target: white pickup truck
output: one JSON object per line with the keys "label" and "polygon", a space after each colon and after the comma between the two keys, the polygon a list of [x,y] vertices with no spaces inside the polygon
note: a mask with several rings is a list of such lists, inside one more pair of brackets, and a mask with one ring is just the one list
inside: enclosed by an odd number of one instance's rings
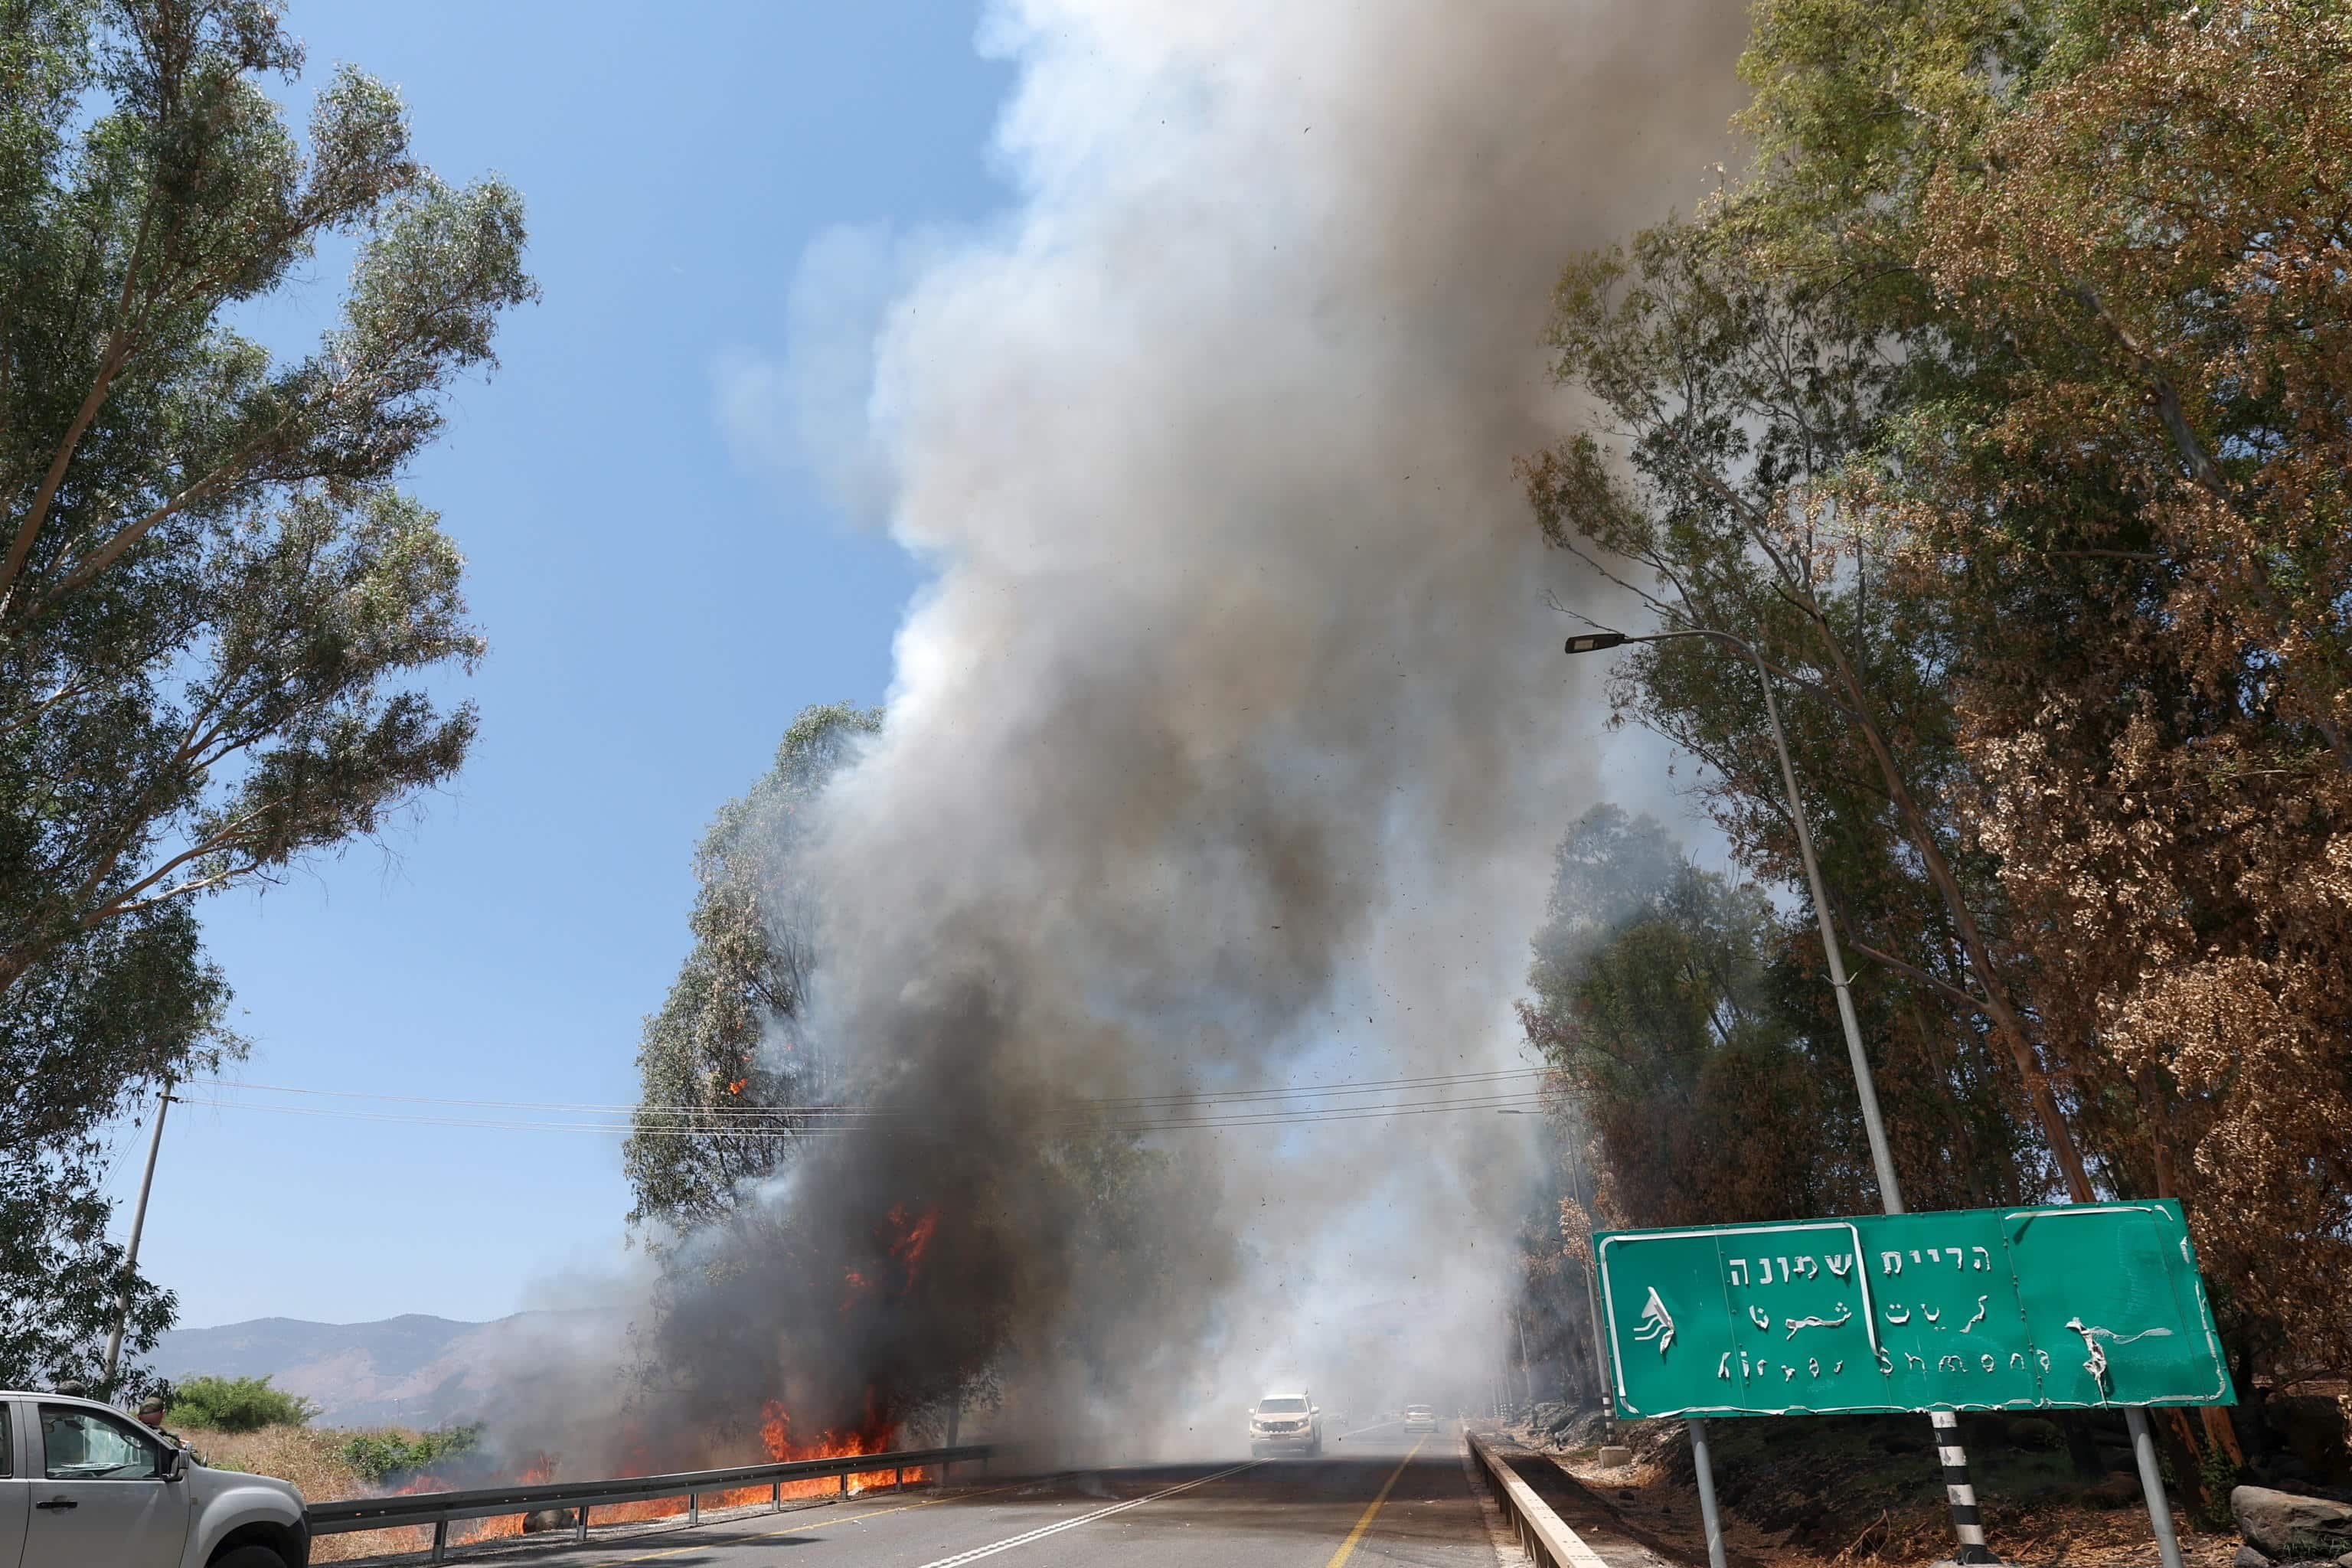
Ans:
{"label": "white pickup truck", "polygon": [[120,1412],[97,1402],[51,1394],[0,1392],[0,1568],[306,1568],[310,1542],[299,1490],[286,1481],[206,1468]]}
{"label": "white pickup truck", "polygon": [[1252,1457],[1263,1457],[1271,1452],[1286,1450],[1318,1456],[1323,1451],[1321,1413],[1304,1386],[1285,1386],[1268,1392],[1250,1412],[1249,1429]]}

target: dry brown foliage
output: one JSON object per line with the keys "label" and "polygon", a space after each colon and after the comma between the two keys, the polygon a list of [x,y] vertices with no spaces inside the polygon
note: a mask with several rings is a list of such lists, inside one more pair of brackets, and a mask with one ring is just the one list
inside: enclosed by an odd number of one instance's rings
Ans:
{"label": "dry brown foliage", "polygon": [[1997,861],[2011,940],[2039,977],[2034,997],[2077,1108],[2074,1118],[2120,1192],[2182,1196],[2234,1328],[2283,1373],[2352,1364],[2352,16],[2338,5],[2266,0],[2099,39],[2098,58],[1995,129],[1979,161],[1948,167],[1927,197],[1922,261],[1955,310],[2022,351],[1985,442],[1993,460],[1944,473],[1906,516],[1910,589],[1952,597],[1980,638],[1956,699],[1974,787],[1954,800],[1965,832]]}
{"label": "dry brown foliage", "polygon": [[[208,1465],[287,1479],[297,1486],[307,1503],[364,1497],[377,1492],[338,1452],[348,1432],[278,1425],[247,1434],[193,1429],[179,1434]],[[419,1531],[325,1535],[312,1541],[312,1563],[346,1562],[395,1551],[420,1549],[429,1543],[429,1531]]]}

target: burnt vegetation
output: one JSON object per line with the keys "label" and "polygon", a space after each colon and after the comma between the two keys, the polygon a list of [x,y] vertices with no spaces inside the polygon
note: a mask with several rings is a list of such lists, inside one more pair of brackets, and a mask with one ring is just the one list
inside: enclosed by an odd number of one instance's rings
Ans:
{"label": "burnt vegetation", "polygon": [[[2237,1423],[2161,1413],[2166,1460],[2191,1509],[2209,1518],[2242,1475],[2324,1483],[2261,1406],[2352,1374],[2352,22],[2341,5],[2297,0],[2189,9],[2127,0],[1958,4],[1764,0],[1743,63],[1757,161],[1695,213],[1570,262],[1555,298],[1556,375],[1591,398],[1588,426],[1521,465],[1546,539],[1611,575],[1664,628],[1714,627],[1752,640],[1772,668],[1911,1207],[2164,1195],[2184,1203],[2242,1399]],[[1685,864],[1654,826],[1597,811],[1561,847],[1551,918],[1537,940],[1525,1033],[1579,1102],[1575,1157],[1593,1163],[1598,1200],[1562,1210],[1570,1258],[1587,1225],[1765,1219],[1876,1207],[1811,920],[1802,877],[1754,679],[1708,641],[1643,647],[1615,667],[1616,717],[1656,730],[1700,764],[1694,792],[1729,841],[1730,872]]]}

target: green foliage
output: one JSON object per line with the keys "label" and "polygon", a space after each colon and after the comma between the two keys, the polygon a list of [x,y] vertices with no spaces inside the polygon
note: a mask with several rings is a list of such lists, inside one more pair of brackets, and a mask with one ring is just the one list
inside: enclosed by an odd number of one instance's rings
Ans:
{"label": "green foliage", "polygon": [[1815,1044],[1814,1021],[1787,1004],[1784,946],[1805,933],[1784,926],[1759,889],[1689,864],[1656,822],[1603,805],[1585,814],[1559,847],[1549,918],[1536,941],[1530,999],[1520,1009],[1529,1040],[1562,1075],[1600,1142],[1605,1169],[1598,1203],[1615,1224],[1651,1225],[1796,1217],[1866,1206],[1867,1173],[1840,1050]]}
{"label": "green foliage", "polygon": [[[17,0],[0,7],[0,1376],[14,1384],[93,1373],[111,1274],[95,1131],[171,1077],[207,1070],[237,1044],[219,1028],[227,989],[195,942],[192,902],[363,836],[458,768],[476,731],[472,706],[444,707],[428,689],[482,654],[461,595],[462,560],[433,514],[393,488],[407,461],[438,432],[440,400],[457,376],[488,367],[497,317],[535,291],[522,270],[520,203],[500,181],[448,186],[415,159],[397,95],[352,67],[331,76],[299,135],[268,88],[297,75],[302,55],[272,6],[242,1]],[[227,314],[278,293],[327,237],[348,237],[357,252],[341,311],[309,353],[283,362],[226,323]],[[134,1281],[133,1353],[171,1319],[169,1296]]]}
{"label": "green foliage", "polygon": [[840,1089],[827,1060],[800,1027],[818,965],[817,917],[796,861],[812,810],[826,784],[860,741],[879,731],[881,712],[825,703],[803,710],[782,739],[772,766],[745,795],[722,806],[702,839],[693,863],[698,891],[688,921],[696,941],[659,1013],[646,1019],[640,1049],[641,1104],[623,1159],[636,1201],[629,1222],[690,1229],[719,1218],[732,1206],[743,1183],[772,1173],[790,1154],[805,1116],[780,1108],[825,1104]]}
{"label": "green foliage", "polygon": [[2199,1458],[2201,1486],[2199,1494],[2197,1522],[2208,1531],[2221,1532],[2232,1529],[2234,1521],[2229,1500],[2231,1490],[2244,1480],[2243,1468],[2218,1444],[2208,1442],[2200,1445]]}
{"label": "green foliage", "polygon": [[480,1426],[464,1425],[413,1435],[395,1430],[362,1431],[350,1434],[336,1448],[337,1456],[371,1484],[381,1484],[396,1474],[426,1470],[442,1460],[468,1454],[479,1444]]}
{"label": "green foliage", "polygon": [[[202,960],[194,914],[183,906],[148,910],[86,933],[0,994],[0,1386],[37,1388],[70,1375],[95,1382],[103,1343],[115,1321],[123,1249],[105,1235],[111,1206],[100,1189],[110,1145],[102,1134],[112,1119],[137,1110],[152,1115],[153,1084],[165,1074],[202,1069],[232,1042],[215,1026],[226,992],[217,970]],[[144,1279],[133,1280],[125,1348],[132,1358],[149,1349],[173,1319],[174,1299]],[[134,1364],[108,1393],[119,1395],[147,1392],[151,1382]]]}
{"label": "green foliage", "polygon": [[318,1409],[310,1400],[273,1388],[268,1376],[231,1378],[200,1374],[182,1381],[172,1386],[166,1425],[186,1428],[243,1433],[275,1426],[306,1425]]}

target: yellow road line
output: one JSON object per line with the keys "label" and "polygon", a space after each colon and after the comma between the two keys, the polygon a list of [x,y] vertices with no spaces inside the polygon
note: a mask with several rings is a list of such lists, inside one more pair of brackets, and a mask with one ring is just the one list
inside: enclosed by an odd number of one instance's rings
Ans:
{"label": "yellow road line", "polygon": [[[732,1537],[734,1541],[755,1542],[802,1533],[821,1524],[845,1524],[957,1500],[992,1494],[1027,1484],[1026,1479],[973,1491],[961,1491],[951,1496],[936,1497],[845,1517],[829,1517],[824,1521],[744,1536]],[[706,1540],[695,1543],[624,1559],[610,1560],[608,1568],[627,1568],[628,1564],[646,1563],[692,1552],[708,1551],[710,1543]]]}
{"label": "yellow road line", "polygon": [[1391,1472],[1358,1520],[1350,1532],[1326,1564],[1324,1568],[1343,1568],[1373,1521],[1403,1470],[1429,1438],[1425,1433]]}

